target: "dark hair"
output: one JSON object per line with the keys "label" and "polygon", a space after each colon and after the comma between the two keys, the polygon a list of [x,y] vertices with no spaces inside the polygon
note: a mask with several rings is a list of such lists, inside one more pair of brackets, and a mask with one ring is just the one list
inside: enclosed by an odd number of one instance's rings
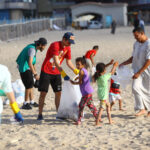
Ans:
{"label": "dark hair", "polygon": [[35,41],[36,46],[40,46],[41,44],[43,46],[47,44],[47,40],[44,38],[39,38],[39,40]]}
{"label": "dark hair", "polygon": [[144,33],[144,30],[140,27],[135,28],[133,29],[133,33],[137,32],[142,33]]}
{"label": "dark hair", "polygon": [[97,80],[100,75],[101,77],[101,73],[103,73],[106,67],[107,66],[103,63],[98,63],[96,66],[96,71],[93,77],[94,81],[96,81]]}
{"label": "dark hair", "polygon": [[93,49],[99,49],[99,47],[100,46],[97,45],[93,46]]}
{"label": "dark hair", "polygon": [[86,61],[85,56],[81,57],[76,58],[76,60],[74,61],[78,62],[82,62],[80,63],[86,67],[84,68],[87,68],[87,64]]}

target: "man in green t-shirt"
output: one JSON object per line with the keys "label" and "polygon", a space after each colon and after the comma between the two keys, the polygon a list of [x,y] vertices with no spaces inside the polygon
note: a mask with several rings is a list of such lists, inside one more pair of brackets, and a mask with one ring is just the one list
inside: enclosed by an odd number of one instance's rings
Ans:
{"label": "man in green t-shirt", "polygon": [[40,38],[40,39],[36,41],[32,44],[27,45],[21,52],[18,57],[16,61],[18,65],[18,70],[19,70],[22,81],[25,87],[25,101],[22,107],[22,109],[32,109],[32,107],[30,106],[37,107],[38,107],[38,105],[33,99],[33,91],[34,81],[33,76],[38,82],[39,78],[39,74],[38,76],[35,66],[36,62],[36,56],[37,50],[40,50],[42,52],[45,48],[47,44],[47,40],[44,38]]}

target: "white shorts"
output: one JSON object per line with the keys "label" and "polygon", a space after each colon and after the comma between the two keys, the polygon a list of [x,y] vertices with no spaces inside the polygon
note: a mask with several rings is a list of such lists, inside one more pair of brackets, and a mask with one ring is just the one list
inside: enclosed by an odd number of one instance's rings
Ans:
{"label": "white shorts", "polygon": [[119,100],[122,99],[120,95],[120,94],[113,95],[109,94],[109,102],[111,103],[117,101],[115,100]]}
{"label": "white shorts", "polygon": [[90,76],[93,76],[95,74],[96,70],[96,69],[93,65],[90,59],[86,59],[86,61],[88,69],[87,69]]}
{"label": "white shorts", "polygon": [[91,71],[93,66],[91,60],[86,58],[86,62],[88,67],[89,67],[89,68]]}

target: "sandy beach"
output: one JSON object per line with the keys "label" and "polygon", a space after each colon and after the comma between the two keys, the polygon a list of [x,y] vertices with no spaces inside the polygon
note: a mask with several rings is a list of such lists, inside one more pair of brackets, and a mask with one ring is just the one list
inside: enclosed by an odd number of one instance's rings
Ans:
{"label": "sandy beach", "polygon": [[[126,89],[122,89],[123,107],[124,111],[119,111],[117,102],[113,108],[112,117],[116,124],[109,125],[106,116],[106,111],[104,111],[102,127],[96,127],[93,116],[86,106],[84,120],[81,126],[74,125],[72,120],[62,121],[56,120],[56,112],[54,102],[54,96],[51,87],[47,95],[43,114],[45,121],[41,123],[37,122],[38,108],[32,108],[32,110],[20,110],[25,120],[23,125],[14,125],[10,123],[10,119],[13,115],[9,105],[5,105],[2,117],[2,123],[0,126],[0,150],[133,150],[150,150],[150,119],[143,116],[136,118],[134,108],[134,98],[131,89],[131,84]],[[110,29],[92,30],[84,30],[82,31],[72,30],[75,36],[76,45],[72,45],[72,61],[75,65],[75,58],[79,56],[83,56],[87,50],[91,49],[95,45],[99,45],[99,50],[95,58],[95,62],[101,62],[108,63],[112,59],[121,62],[127,59],[132,55],[133,45],[135,40],[132,34],[132,27],[119,27],[117,30],[115,35],[110,34]],[[37,54],[37,65],[36,65],[38,73],[40,73],[41,66],[46,54],[47,49],[50,43],[60,40],[66,31],[46,31],[42,32],[6,42],[0,42],[0,63],[6,65],[10,70],[12,77],[12,82],[20,78],[15,60],[20,52],[26,45],[31,43],[41,37],[46,37],[49,43],[43,53],[39,52]],[[98,109],[99,106],[99,102],[96,91],[96,85],[93,85],[95,90],[93,94],[93,99]],[[74,74],[67,68],[64,60],[63,66],[65,71],[71,76]],[[39,94],[36,88],[34,91],[35,95],[35,101],[38,102]],[[146,26],[146,34],[150,39],[150,26]]]}

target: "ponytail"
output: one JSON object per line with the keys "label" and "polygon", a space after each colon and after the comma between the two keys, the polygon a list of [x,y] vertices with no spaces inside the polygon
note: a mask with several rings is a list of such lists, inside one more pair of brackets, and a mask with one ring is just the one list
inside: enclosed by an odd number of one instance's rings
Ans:
{"label": "ponytail", "polygon": [[93,81],[96,82],[96,81],[100,75],[100,73],[96,72],[95,73],[92,77]]}
{"label": "ponytail", "polygon": [[102,72],[103,73],[106,67],[104,63],[98,63],[96,66],[96,71],[92,78],[93,78],[94,82],[98,79],[99,75],[100,77]]}

